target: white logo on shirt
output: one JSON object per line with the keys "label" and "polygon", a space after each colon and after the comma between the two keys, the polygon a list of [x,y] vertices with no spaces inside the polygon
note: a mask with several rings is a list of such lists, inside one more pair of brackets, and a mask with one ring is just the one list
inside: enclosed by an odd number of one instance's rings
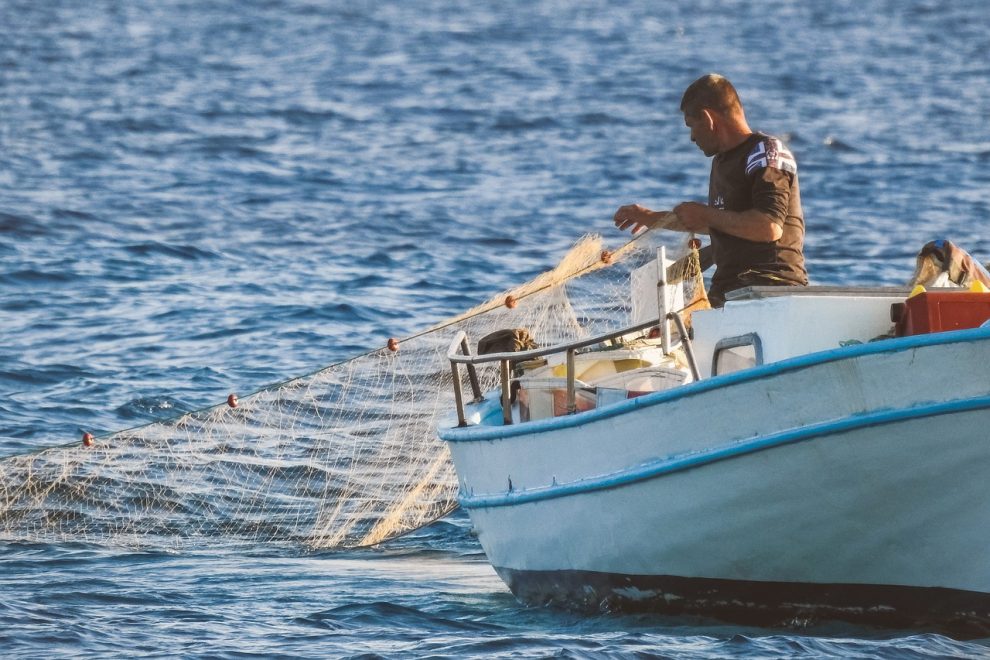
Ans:
{"label": "white logo on shirt", "polygon": [[773,168],[794,174],[797,174],[797,166],[794,157],[778,138],[767,137],[759,142],[750,153],[747,159],[746,174],[750,176],[756,169]]}

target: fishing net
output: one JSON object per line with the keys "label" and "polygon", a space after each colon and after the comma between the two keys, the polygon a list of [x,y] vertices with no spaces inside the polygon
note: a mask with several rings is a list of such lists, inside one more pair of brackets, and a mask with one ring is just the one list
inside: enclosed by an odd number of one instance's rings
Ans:
{"label": "fishing net", "polygon": [[[629,324],[629,279],[632,268],[654,258],[658,232],[650,232],[613,252],[606,252],[599,237],[584,237],[569,251],[556,268],[465,313],[418,334],[301,377],[264,388],[256,393],[169,420],[0,460],[0,539],[51,542],[71,541],[158,548],[190,547],[220,540],[303,545],[315,549],[360,547],[380,543],[440,518],[456,508],[457,483],[445,444],[435,438],[438,421],[454,412],[453,377],[445,353],[457,331],[464,330],[472,343],[498,329],[524,327],[544,346],[617,329]],[[684,247],[683,256],[669,272],[686,282],[686,300],[705,300],[696,250]],[[478,369],[483,392],[498,387],[497,365]]]}

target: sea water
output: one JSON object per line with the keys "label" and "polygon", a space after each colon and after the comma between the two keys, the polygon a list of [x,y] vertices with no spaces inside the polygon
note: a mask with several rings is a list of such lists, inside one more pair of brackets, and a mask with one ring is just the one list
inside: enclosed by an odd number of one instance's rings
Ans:
{"label": "sea water", "polygon": [[[982,1],[678,2],[321,2],[298,0],[94,0],[87,2],[5,0],[0,5],[0,453],[7,456],[174,416],[323,366],[427,327],[552,266],[581,234],[595,231],[620,244],[610,217],[619,205],[637,202],[659,209],[706,197],[708,161],[690,142],[677,107],[685,85],[715,70],[735,81],[753,127],[783,137],[799,160],[810,276],[815,284],[901,284],[910,276],[915,252],[929,239],[948,237],[985,261],[990,259],[990,15]],[[127,548],[82,541],[56,544],[0,542],[0,655],[7,657],[823,657],[977,657],[990,655],[986,642],[832,625],[762,629],[656,616],[583,615],[519,605],[489,567],[464,515],[456,515],[376,550],[316,553],[284,546],[217,544],[206,549]]]}

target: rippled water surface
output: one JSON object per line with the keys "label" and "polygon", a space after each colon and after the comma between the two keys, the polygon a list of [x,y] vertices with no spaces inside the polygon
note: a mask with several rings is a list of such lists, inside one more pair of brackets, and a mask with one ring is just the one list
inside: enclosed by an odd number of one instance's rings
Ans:
{"label": "rippled water surface", "polygon": [[[107,432],[173,416],[321,367],[431,325],[552,266],[579,235],[597,231],[619,244],[610,216],[618,205],[636,201],[658,208],[705,196],[708,163],[689,141],[677,107],[683,87],[703,73],[717,70],[736,82],[754,127],[785,137],[799,160],[808,232],[808,266],[814,283],[896,284],[908,279],[918,247],[932,238],[947,237],[990,261],[990,15],[982,1],[692,2],[455,2],[147,1],[36,2],[6,0],[0,11],[0,456],[76,440],[83,429]],[[990,654],[985,642],[842,627],[755,629],[655,617],[583,616],[519,606],[489,568],[463,514],[380,549],[346,554],[218,543],[214,551],[129,550],[93,544],[0,544],[0,654],[7,656],[302,656],[705,657],[978,657]]]}

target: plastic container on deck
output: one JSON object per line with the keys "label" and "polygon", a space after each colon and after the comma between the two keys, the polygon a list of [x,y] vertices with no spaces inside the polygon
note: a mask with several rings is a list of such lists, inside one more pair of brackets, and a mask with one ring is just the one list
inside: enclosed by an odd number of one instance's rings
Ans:
{"label": "plastic container on deck", "polygon": [[[663,358],[662,349],[658,346],[650,346],[645,348],[627,349],[613,349],[580,353],[575,356],[575,375],[577,379],[589,383],[595,382],[601,379],[615,374],[653,365]],[[549,370],[554,377],[566,377],[566,367],[563,356],[555,356],[556,360],[550,363]]]}
{"label": "plastic container on deck", "polygon": [[990,318],[990,293],[978,293],[962,290],[946,292],[925,292],[908,298],[902,307],[898,304],[892,306],[891,314],[896,324],[895,335],[906,336],[972,328],[979,327]]}
{"label": "plastic container on deck", "polygon": [[[667,390],[685,384],[689,379],[689,375],[686,370],[665,366],[651,366],[622,372],[610,377],[602,379],[597,382],[600,394],[603,389],[617,389],[625,391],[628,398],[652,392]],[[603,402],[599,402],[600,407]]]}
{"label": "plastic container on deck", "polygon": [[[568,414],[567,405],[567,378],[550,378],[530,379],[519,379],[520,387],[517,394],[521,422],[560,416]],[[585,389],[585,383],[576,382],[576,408],[578,412],[594,409],[596,405],[594,392]]]}

